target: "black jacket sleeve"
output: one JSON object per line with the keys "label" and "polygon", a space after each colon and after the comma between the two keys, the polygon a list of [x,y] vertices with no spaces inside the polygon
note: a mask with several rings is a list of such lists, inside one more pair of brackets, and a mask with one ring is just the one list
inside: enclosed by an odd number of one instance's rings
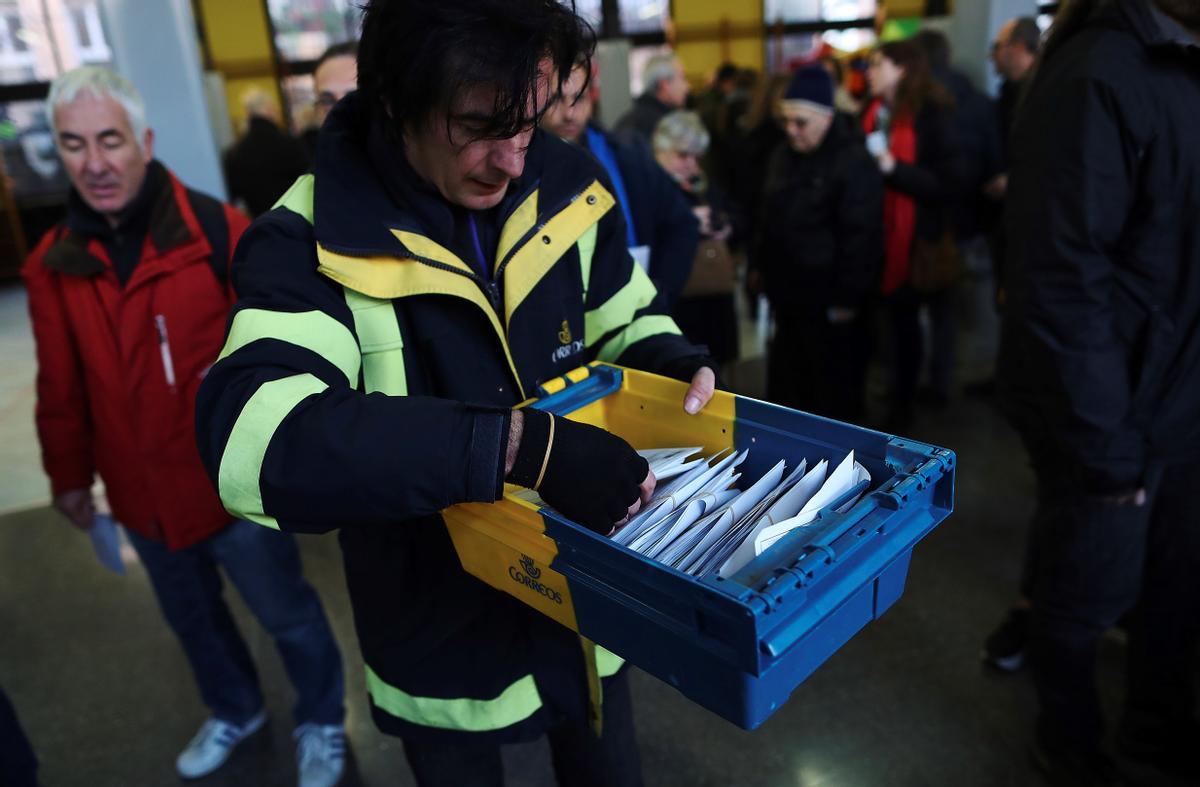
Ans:
{"label": "black jacket sleeve", "polygon": [[1011,187],[1006,212],[1009,311],[1002,353],[1002,390],[1019,390],[1022,398],[1009,404],[1035,408],[1038,428],[1083,475],[1082,482],[1093,490],[1113,492],[1131,489],[1143,481],[1145,438],[1132,421],[1132,360],[1118,325],[1127,301],[1118,276],[1121,239],[1133,211],[1139,182],[1138,155],[1123,126],[1128,111],[1112,87],[1080,74],[1038,97],[1018,127],[1028,129],[1018,140],[1010,178]]}
{"label": "black jacket sleeve", "polygon": [[884,190],[883,179],[878,166],[864,147],[853,145],[844,150],[839,174],[841,179],[836,213],[835,269],[830,305],[852,308],[860,307],[867,294],[875,288],[883,255],[883,212]]}
{"label": "black jacket sleeve", "polygon": [[453,503],[496,500],[502,490],[503,452],[507,437],[508,411],[430,397],[365,394],[360,389],[359,348],[352,315],[341,287],[316,272],[315,244],[305,221],[282,208],[266,215],[248,230],[237,247],[234,279],[239,298],[228,327],[226,347],[199,390],[197,402],[197,439],[202,459],[227,509],[234,515],[284,530],[323,532],[347,523],[390,524],[439,511]]}

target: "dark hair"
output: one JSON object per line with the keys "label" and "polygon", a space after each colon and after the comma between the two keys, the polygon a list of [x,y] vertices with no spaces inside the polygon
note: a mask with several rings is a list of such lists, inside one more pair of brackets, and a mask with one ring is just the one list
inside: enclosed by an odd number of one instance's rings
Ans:
{"label": "dark hair", "polygon": [[[474,138],[509,138],[537,123],[538,116],[529,113],[538,88],[538,63],[549,57],[553,67],[552,94],[556,96],[582,54],[588,76],[595,35],[588,24],[576,15],[573,1],[543,0],[367,0],[358,57],[358,88],[368,102],[387,111],[394,133],[423,124],[437,110],[448,110],[462,92],[478,85],[495,86],[495,103],[487,121],[472,131]],[[447,134],[452,119],[447,116]]]}
{"label": "dark hair", "polygon": [[715,74],[715,81],[719,83],[728,80],[736,79],[739,75],[739,70],[737,66],[730,62],[725,62],[719,66]]}
{"label": "dark hair", "polygon": [[953,100],[943,87],[933,79],[928,59],[924,51],[911,40],[888,41],[879,46],[877,51],[905,71],[897,91],[895,106],[897,110],[910,112],[915,118],[927,104],[945,107],[952,106]]}
{"label": "dark hair", "polygon": [[1036,55],[1041,47],[1041,30],[1034,18],[1030,17],[1021,17],[1016,19],[1009,37],[1009,43],[1020,44],[1031,54]]}
{"label": "dark hair", "polygon": [[313,69],[314,74],[325,63],[331,59],[339,57],[352,57],[357,59],[358,51],[358,41],[351,40],[333,45],[327,48],[317,60]]}
{"label": "dark hair", "polygon": [[946,35],[940,31],[926,28],[916,33],[912,39],[925,53],[929,61],[930,66],[934,69],[946,69],[949,65],[951,50],[950,43]]}

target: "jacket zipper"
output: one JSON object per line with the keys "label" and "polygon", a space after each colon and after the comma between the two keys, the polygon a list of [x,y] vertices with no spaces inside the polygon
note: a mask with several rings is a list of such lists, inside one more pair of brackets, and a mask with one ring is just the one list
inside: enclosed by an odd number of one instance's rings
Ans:
{"label": "jacket zipper", "polygon": [[154,317],[158,338],[161,357],[167,384],[172,392],[177,392],[177,383],[164,315],[159,314]]}
{"label": "jacket zipper", "polygon": [[541,214],[550,217],[529,230],[511,249],[497,268],[496,279],[500,278],[511,260],[531,239],[543,230],[550,218],[557,216],[560,212],[572,204],[584,194],[592,186],[590,184],[569,198],[562,201],[551,211]]}

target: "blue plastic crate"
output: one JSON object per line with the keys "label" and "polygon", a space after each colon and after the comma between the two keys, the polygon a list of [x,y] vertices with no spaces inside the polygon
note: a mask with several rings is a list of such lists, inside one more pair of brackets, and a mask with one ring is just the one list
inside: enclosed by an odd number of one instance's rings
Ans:
{"label": "blue plastic crate", "polygon": [[[950,451],[743,397],[720,393],[700,420],[681,412],[684,383],[597,363],[552,385],[532,407],[606,426],[639,448],[704,443],[706,450],[750,448],[740,484],[744,489],[783,457],[791,467],[803,457],[839,463],[851,450],[871,474],[870,491],[844,513],[836,513],[859,489],[824,509],[812,525],[794,530],[732,577],[693,577],[649,559],[545,509],[536,510],[511,498],[491,506],[457,506],[444,513],[465,568],[681,691],[685,696],[743,728],[755,729],[789,698],[793,690],[865,625],[884,613],[902,594],[913,547],[952,511],[955,457]],[[538,582],[512,581],[536,571]]]}

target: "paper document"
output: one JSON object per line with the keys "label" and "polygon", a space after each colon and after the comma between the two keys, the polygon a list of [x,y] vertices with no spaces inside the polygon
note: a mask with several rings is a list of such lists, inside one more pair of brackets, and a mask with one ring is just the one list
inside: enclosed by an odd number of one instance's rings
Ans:
{"label": "paper document", "polygon": [[94,516],[92,528],[88,531],[91,539],[94,551],[101,565],[119,575],[125,575],[125,568],[121,553],[121,539],[118,525],[109,514],[98,513]]}

